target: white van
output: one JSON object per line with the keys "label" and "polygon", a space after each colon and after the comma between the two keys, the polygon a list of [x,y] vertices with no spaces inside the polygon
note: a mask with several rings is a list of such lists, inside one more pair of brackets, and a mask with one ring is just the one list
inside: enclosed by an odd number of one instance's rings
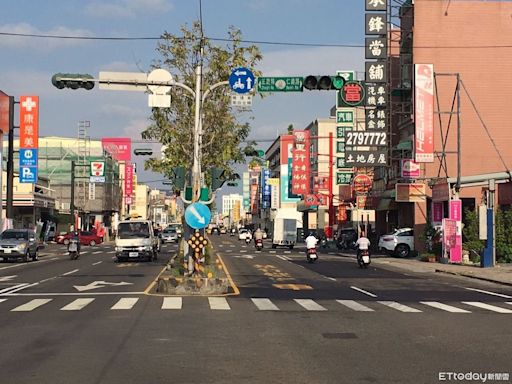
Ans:
{"label": "white van", "polygon": [[117,235],[115,241],[115,248],[117,261],[121,262],[130,259],[145,259],[148,261],[153,261],[157,260],[158,252],[158,239],[154,234],[152,223],[150,220],[135,219],[120,221],[117,227]]}

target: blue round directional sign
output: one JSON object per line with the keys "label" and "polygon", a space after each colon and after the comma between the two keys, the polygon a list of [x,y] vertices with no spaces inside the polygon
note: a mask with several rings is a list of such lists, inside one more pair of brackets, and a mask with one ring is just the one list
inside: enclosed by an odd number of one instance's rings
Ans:
{"label": "blue round directional sign", "polygon": [[185,220],[187,224],[191,227],[195,229],[200,229],[204,228],[209,224],[211,217],[211,213],[209,208],[205,205],[201,203],[193,203],[186,208],[185,213]]}
{"label": "blue round directional sign", "polygon": [[247,68],[244,67],[234,68],[229,78],[229,83],[231,88],[234,92],[242,94],[250,92],[254,88],[255,78],[252,72]]}

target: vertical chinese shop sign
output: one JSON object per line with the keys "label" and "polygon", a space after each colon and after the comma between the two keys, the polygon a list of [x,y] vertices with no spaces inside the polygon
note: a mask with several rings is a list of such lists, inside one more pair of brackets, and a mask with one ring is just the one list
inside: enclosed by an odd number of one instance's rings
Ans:
{"label": "vertical chinese shop sign", "polygon": [[415,161],[420,163],[433,162],[434,160],[433,120],[434,109],[434,98],[433,89],[434,73],[432,64],[415,64],[415,78],[414,111],[415,133]]}
{"label": "vertical chinese shop sign", "polygon": [[39,108],[39,96],[20,96],[20,135],[19,140],[20,156],[19,179],[20,183],[37,183],[38,159],[38,130]]}
{"label": "vertical chinese shop sign", "polygon": [[294,131],[294,148],[292,151],[292,194],[305,195],[310,193],[310,154],[309,141],[310,135],[309,131]]}
{"label": "vertical chinese shop sign", "polygon": [[124,182],[125,190],[125,203],[128,205],[132,204],[133,199],[132,195],[133,187],[133,164],[131,163],[126,163],[125,168],[125,178]]}

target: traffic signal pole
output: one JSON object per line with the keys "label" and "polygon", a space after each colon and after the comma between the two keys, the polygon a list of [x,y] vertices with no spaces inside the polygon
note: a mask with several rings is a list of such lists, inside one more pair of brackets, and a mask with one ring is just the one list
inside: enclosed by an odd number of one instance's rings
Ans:
{"label": "traffic signal pole", "polygon": [[13,193],[14,171],[14,106],[15,102],[13,96],[9,96],[9,120],[8,143],[7,175],[6,192],[6,219],[13,220]]}

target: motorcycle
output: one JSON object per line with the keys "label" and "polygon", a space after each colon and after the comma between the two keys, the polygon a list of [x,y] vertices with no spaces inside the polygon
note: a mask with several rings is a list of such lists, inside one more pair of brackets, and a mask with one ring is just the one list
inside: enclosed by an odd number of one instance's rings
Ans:
{"label": "motorcycle", "polygon": [[255,247],[257,251],[261,251],[263,248],[263,240],[261,239],[256,239],[255,242]]}
{"label": "motorcycle", "polygon": [[314,263],[318,258],[316,247],[314,248],[308,248],[306,252],[306,258],[308,263]]}
{"label": "motorcycle", "polygon": [[234,230],[233,228],[230,232],[230,236],[235,236],[236,232],[235,228]]}
{"label": "motorcycle", "polygon": [[251,237],[247,236],[246,235],[245,240],[246,244],[250,244],[251,240]]}
{"label": "motorcycle", "polygon": [[80,254],[80,245],[78,240],[76,239],[70,239],[70,241],[68,245],[68,252],[71,260],[75,260],[79,258]]}
{"label": "motorcycle", "polygon": [[370,253],[368,249],[364,250],[359,250],[357,254],[357,260],[360,268],[367,268],[371,261],[370,257]]}

